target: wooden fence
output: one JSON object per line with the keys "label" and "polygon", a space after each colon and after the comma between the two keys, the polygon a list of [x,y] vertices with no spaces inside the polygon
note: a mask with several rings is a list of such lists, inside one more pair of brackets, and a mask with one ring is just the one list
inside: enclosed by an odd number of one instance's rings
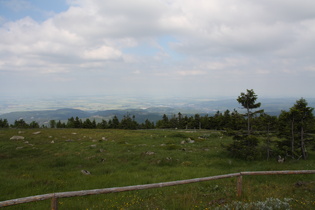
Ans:
{"label": "wooden fence", "polygon": [[292,174],[315,174],[315,170],[298,170],[294,171],[266,171],[246,172],[234,173],[230,174],[207,177],[176,181],[167,182],[150,184],[140,185],[121,187],[109,188],[89,190],[76,191],[66,192],[62,192],[39,195],[21,198],[4,201],[0,201],[0,207],[15,205],[25,203],[51,199],[51,210],[58,210],[58,198],[62,198],[80,196],[101,194],[114,193],[128,191],[140,190],[147,189],[164,187],[178,185],[193,183],[201,182],[226,178],[237,177],[237,182],[236,187],[238,196],[241,196],[242,192],[242,177],[249,175],[282,175],[287,174],[285,175]]}

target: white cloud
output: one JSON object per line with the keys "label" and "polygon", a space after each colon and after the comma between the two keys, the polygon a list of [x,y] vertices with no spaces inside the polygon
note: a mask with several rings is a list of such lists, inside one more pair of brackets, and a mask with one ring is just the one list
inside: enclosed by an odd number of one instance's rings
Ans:
{"label": "white cloud", "polygon": [[[313,71],[315,51],[315,2],[311,0],[271,0],[261,1],[241,0],[237,1],[231,0],[201,0],[197,2],[190,0],[136,0],[132,1],[122,0],[67,0],[70,9],[54,15],[45,21],[41,21],[26,17],[16,21],[8,22],[7,17],[0,17],[0,52],[0,72],[14,72],[34,74],[38,73],[56,75],[55,81],[66,81],[70,83],[81,79],[77,75],[89,72],[91,77],[113,77],[116,82],[123,78],[125,83],[130,83],[129,87],[134,87],[135,83],[127,75],[134,75],[139,83],[147,83],[149,77],[152,84],[167,83],[172,89],[176,85],[188,88],[191,83],[198,83],[201,78],[208,88],[216,87],[220,84],[227,88],[243,87],[242,83],[252,80],[266,79],[272,74],[290,76],[290,72],[297,74],[308,69],[311,75]],[[177,77],[190,78],[190,82],[184,82]],[[16,1],[20,3],[16,8],[23,6],[27,1]],[[165,91],[169,86],[163,85],[160,91]],[[67,75],[70,79],[57,79],[66,77]],[[214,78],[217,80],[206,83]],[[60,73],[66,73],[61,78]],[[258,85],[257,81],[253,86]]]}
{"label": "white cloud", "polygon": [[90,50],[86,50],[83,55],[83,56],[85,59],[98,60],[103,60],[116,59],[120,57],[121,57],[122,53],[120,51],[110,47],[106,46],[102,46],[102,47],[96,49]]}

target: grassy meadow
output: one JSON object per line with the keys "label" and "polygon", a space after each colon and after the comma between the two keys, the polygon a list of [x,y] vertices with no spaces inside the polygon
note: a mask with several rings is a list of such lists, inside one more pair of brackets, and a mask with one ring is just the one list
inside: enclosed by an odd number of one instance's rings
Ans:
{"label": "grassy meadow", "polygon": [[[221,144],[229,144],[233,140],[219,131],[199,130],[129,130],[65,129],[42,129],[34,130],[2,129],[0,133],[0,201],[48,193],[107,188],[155,183],[220,175],[245,171],[284,170],[315,170],[315,153],[310,151],[309,160],[288,160],[281,164],[274,159],[267,161],[245,161],[230,158]],[[243,193],[241,197],[236,197],[236,178],[231,178],[177,186],[136,191],[59,199],[59,209],[219,209],[236,208],[236,206],[246,206],[250,209],[257,209],[256,204],[260,201],[266,204],[274,201],[273,206],[280,204],[280,209],[287,209],[287,203],[293,209],[315,209],[315,175],[272,175],[268,176],[243,176]],[[50,200],[41,201],[7,207],[4,209],[50,209]],[[9,140],[13,136],[24,136],[25,140]],[[81,170],[88,170],[91,175],[84,175]]]}

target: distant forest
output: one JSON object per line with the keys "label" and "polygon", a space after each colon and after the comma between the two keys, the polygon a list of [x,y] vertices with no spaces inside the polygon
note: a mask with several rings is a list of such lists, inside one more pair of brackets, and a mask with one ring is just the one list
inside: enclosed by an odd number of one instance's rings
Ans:
{"label": "distant forest", "polygon": [[[103,120],[97,123],[94,118],[94,120],[87,119],[83,120],[78,117],[72,117],[67,120],[67,122],[62,122],[59,120],[50,120],[48,128],[64,128],[109,129],[200,129],[223,130],[247,130],[247,115],[239,113],[235,108],[233,111],[227,110],[223,112],[217,111],[213,116],[206,115],[202,116],[198,114],[191,116],[184,115],[180,113],[172,115],[168,115],[164,114],[160,120],[155,123],[147,119],[142,123],[138,123],[136,116],[127,114],[126,114],[120,121],[116,115],[110,120]],[[251,125],[250,129],[253,131],[263,131],[267,129],[267,127],[272,131],[277,131],[286,121],[290,121],[286,116],[287,111],[282,111],[279,116],[272,116],[263,112],[254,114],[251,120]],[[47,128],[44,125],[40,126],[38,122],[34,121],[27,123],[22,119],[15,120],[14,124],[9,124],[7,119],[0,119],[0,128],[41,128],[39,127]],[[312,125],[314,131],[315,129],[315,123],[313,119]]]}

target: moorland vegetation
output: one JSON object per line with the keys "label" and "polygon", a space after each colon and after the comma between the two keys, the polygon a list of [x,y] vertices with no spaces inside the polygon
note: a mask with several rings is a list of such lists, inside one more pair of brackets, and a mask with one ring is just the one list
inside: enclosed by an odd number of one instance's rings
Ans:
{"label": "moorland vegetation", "polygon": [[[75,118],[69,119],[65,127],[51,126],[53,128],[42,128],[29,124],[18,124],[10,125],[1,119],[0,140],[0,189],[0,201],[47,193],[115,187],[172,181],[247,171],[292,170],[313,170],[315,166],[313,108],[309,107],[305,99],[299,99],[290,110],[284,111],[278,116],[269,116],[259,109],[260,105],[256,102],[257,96],[252,89],[242,94],[237,99],[246,111],[242,114],[228,111],[211,116],[201,116],[187,117],[180,114],[171,117],[165,116],[157,123],[146,129],[137,123],[134,117],[126,116],[125,120],[111,119],[104,128],[92,121],[93,127],[83,127],[91,123]],[[60,199],[59,209],[229,209],[260,209],[278,209],[315,209],[315,190],[314,175],[275,175],[273,176],[256,176],[244,178],[243,193],[241,197],[236,196],[236,180],[232,178],[201,183],[132,192]],[[49,209],[50,201],[37,202],[8,207],[8,209]],[[14,139],[14,135],[24,137]],[[279,156],[285,160],[280,163]],[[114,123],[116,127],[109,127]],[[88,175],[81,172],[88,171]],[[131,124],[136,127],[127,127]]]}

